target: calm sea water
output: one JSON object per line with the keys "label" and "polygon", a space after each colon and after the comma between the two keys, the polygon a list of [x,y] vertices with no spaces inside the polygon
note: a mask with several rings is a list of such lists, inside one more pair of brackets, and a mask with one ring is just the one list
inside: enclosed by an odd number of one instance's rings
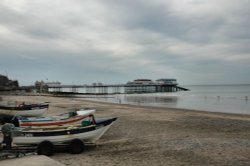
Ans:
{"label": "calm sea water", "polygon": [[170,93],[141,94],[121,95],[94,96],[90,98],[84,98],[90,100],[110,102],[115,103],[128,104],[137,105],[152,106],[161,107],[182,108],[213,112],[235,113],[240,114],[250,114],[250,85],[200,85],[196,86],[182,86],[191,90],[189,91],[185,91]]}

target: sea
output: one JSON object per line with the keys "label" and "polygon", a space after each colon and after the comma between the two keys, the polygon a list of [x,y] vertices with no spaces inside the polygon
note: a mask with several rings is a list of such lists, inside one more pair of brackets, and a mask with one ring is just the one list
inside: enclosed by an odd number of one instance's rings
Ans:
{"label": "sea", "polygon": [[161,107],[174,108],[179,108],[197,110],[201,111],[216,112],[226,113],[243,114],[250,114],[250,84],[246,84],[242,85],[197,85],[181,86],[190,90],[189,91],[185,91],[162,93],[136,94],[128,94],[106,95],[101,96],[99,95],[87,96],[83,96],[86,100],[99,101],[113,103],[125,104],[147,106]]}

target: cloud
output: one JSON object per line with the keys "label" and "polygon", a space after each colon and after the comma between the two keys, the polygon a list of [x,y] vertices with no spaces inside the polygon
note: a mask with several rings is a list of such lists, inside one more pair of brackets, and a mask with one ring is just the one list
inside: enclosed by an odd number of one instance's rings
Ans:
{"label": "cloud", "polygon": [[[237,1],[233,0],[185,0],[181,1],[171,0],[157,0],[153,1],[139,0],[134,1],[108,0],[83,0],[64,1],[56,0],[52,1],[40,0],[33,1],[23,0],[3,0],[0,5],[0,71],[9,71],[18,77],[23,84],[31,84],[37,80],[44,79],[48,77],[53,80],[58,80],[65,83],[90,83],[94,81],[103,82],[126,82],[133,79],[146,77],[154,79],[166,77],[177,78],[183,84],[216,83],[216,81],[222,83],[250,82],[248,76],[250,57],[250,38],[249,23],[250,12],[248,8],[250,1],[246,0]],[[227,75],[229,70],[232,75]]]}

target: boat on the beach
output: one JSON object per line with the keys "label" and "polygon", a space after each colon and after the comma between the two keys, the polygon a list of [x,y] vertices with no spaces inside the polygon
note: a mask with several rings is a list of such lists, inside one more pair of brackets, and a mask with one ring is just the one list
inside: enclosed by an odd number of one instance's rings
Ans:
{"label": "boat on the beach", "polygon": [[106,119],[101,119],[97,120],[93,119],[89,123],[89,125],[79,126],[64,126],[52,129],[29,129],[19,130],[18,134],[17,135],[13,137],[13,143],[17,145],[38,145],[42,142],[44,141],[48,141],[54,144],[59,144],[68,143],[73,140],[78,139],[84,142],[85,143],[94,143],[109,129],[112,124],[117,118],[108,118]]}
{"label": "boat on the beach", "polygon": [[48,108],[49,106],[50,105],[46,103],[36,104],[29,104],[21,103],[23,104],[15,105],[0,105],[0,115],[5,116],[20,116],[31,117],[42,116]]}
{"label": "boat on the beach", "polygon": [[70,111],[70,112],[62,114],[55,116],[36,117],[17,117],[15,121],[19,121],[14,123],[14,124],[18,124],[15,126],[21,127],[40,128],[45,128],[61,126],[67,125],[80,124],[84,122],[90,118],[94,118],[92,114],[96,111],[93,109],[80,109],[78,110]]}
{"label": "boat on the beach", "polygon": [[87,124],[85,123],[81,125],[63,126],[59,126],[53,129],[39,128],[41,129],[19,128],[15,127],[13,124],[7,123],[3,125],[1,129],[3,134],[3,140],[2,142],[4,147],[8,149],[12,149],[12,143],[19,147],[35,147],[38,154],[48,155],[48,156],[53,154],[55,149],[62,147],[66,148],[72,152],[70,153],[76,154],[80,153],[84,150],[84,146],[89,143],[93,144],[106,132],[117,118],[108,118],[95,120],[94,115],[91,120]]}

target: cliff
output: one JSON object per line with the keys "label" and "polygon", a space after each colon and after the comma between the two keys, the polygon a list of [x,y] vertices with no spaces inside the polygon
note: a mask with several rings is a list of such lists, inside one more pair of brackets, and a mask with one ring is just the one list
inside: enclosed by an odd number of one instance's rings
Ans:
{"label": "cliff", "polygon": [[16,80],[10,80],[7,76],[1,75],[0,76],[0,89],[1,91],[10,90],[14,90],[18,88],[19,86],[18,81]]}

